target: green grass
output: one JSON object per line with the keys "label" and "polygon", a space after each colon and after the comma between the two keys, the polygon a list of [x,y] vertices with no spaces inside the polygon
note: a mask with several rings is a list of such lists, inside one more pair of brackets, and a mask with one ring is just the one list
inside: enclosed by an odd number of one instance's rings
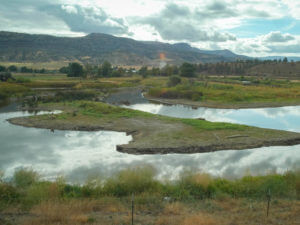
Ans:
{"label": "green grass", "polygon": [[[176,118],[159,115],[155,115],[147,112],[119,107],[100,102],[82,101],[74,101],[72,102],[66,102],[64,106],[70,107],[74,110],[83,115],[88,116],[100,118],[112,119],[117,118],[145,118],[149,119],[153,118],[158,119],[169,122],[182,123],[189,126],[194,128],[197,130],[203,130],[207,131],[216,130],[244,130],[249,128],[248,126],[236,124],[229,123],[215,122],[211,122],[203,120],[191,119],[186,119]],[[50,104],[47,106],[55,107]],[[69,118],[63,117],[67,120]]]}
{"label": "green grass", "polygon": [[0,82],[0,100],[4,100],[8,98],[9,97],[17,97],[22,95],[30,91],[30,89],[20,84],[4,82]]}
{"label": "green grass", "polygon": [[230,123],[216,122],[211,122],[203,120],[189,119],[177,119],[180,121],[185,124],[193,127],[199,130],[237,130],[241,130],[241,131],[249,128],[249,126],[243,125],[239,125]]}

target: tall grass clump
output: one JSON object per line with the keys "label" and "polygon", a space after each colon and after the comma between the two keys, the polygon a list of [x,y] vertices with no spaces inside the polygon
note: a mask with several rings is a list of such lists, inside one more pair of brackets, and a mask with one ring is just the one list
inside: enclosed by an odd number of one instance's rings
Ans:
{"label": "tall grass clump", "polygon": [[181,200],[198,199],[211,198],[213,195],[215,191],[213,185],[213,179],[210,175],[203,173],[193,173],[190,171],[186,171],[181,174],[179,180],[170,183],[170,182],[166,183],[165,188],[165,195],[167,196],[171,196],[172,198]]}
{"label": "tall grass clump", "polygon": [[120,172],[110,178],[108,178],[104,185],[103,190],[105,194],[119,197],[124,196],[130,195],[133,193],[138,194],[146,192],[151,193],[157,192],[159,189],[159,182],[154,179],[155,171],[153,167],[149,166],[141,167],[130,168],[126,170]]}

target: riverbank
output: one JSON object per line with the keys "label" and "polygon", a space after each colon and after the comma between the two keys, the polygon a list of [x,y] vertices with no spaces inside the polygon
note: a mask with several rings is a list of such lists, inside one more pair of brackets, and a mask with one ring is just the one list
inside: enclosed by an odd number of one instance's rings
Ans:
{"label": "riverbank", "polygon": [[157,98],[150,96],[146,93],[143,93],[144,97],[148,100],[152,102],[157,103],[168,105],[180,105],[189,106],[193,108],[203,107],[221,109],[237,109],[258,108],[264,108],[275,107],[294,106],[298,106],[300,105],[300,101],[280,102],[252,102],[230,103],[219,102],[197,101],[193,101],[185,99],[173,99],[161,98]]}
{"label": "riverbank", "polygon": [[218,81],[204,81],[196,80],[190,81],[184,80],[180,83],[174,86],[167,86],[161,87],[155,86],[147,90],[146,97],[150,100],[167,104],[181,104],[196,107],[223,108],[229,109],[250,108],[276,107],[289,106],[295,106],[300,105],[300,88],[299,84],[288,81],[284,81],[276,80],[265,83],[260,82],[256,83],[250,83],[246,85],[240,83],[228,82],[221,79]]}
{"label": "riverbank", "polygon": [[125,132],[133,137],[133,141],[125,145],[121,145],[117,146],[117,150],[121,152],[133,154],[157,154],[180,153],[198,153],[222,150],[237,150],[255,148],[266,146],[283,146],[300,144],[300,134],[293,132],[275,130],[228,123],[211,122],[200,119],[182,119],[152,114],[135,110],[122,108],[98,102],[80,101],[65,103],[51,103],[38,106],[40,110],[61,110],[65,112],[57,115],[44,115],[9,119],[9,122],[17,125],[55,130],[69,130],[92,131],[103,130]]}

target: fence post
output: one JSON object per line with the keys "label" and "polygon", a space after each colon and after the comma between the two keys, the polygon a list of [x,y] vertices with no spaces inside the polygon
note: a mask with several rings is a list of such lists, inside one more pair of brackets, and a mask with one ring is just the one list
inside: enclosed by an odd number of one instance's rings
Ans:
{"label": "fence post", "polygon": [[267,196],[267,218],[269,214],[269,210],[271,198],[271,193],[270,189],[268,189]]}
{"label": "fence post", "polygon": [[131,212],[132,222],[131,220],[132,223],[130,224],[134,225],[134,194],[132,193],[131,205],[131,209],[132,213]]}

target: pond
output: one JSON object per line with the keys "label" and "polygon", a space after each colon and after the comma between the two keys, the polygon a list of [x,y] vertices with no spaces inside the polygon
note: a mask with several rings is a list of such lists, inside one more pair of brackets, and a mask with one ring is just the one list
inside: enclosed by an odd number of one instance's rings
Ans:
{"label": "pond", "polygon": [[[115,172],[131,166],[149,164],[156,168],[158,178],[175,178],[183,171],[187,169],[209,173],[215,176],[222,176],[230,178],[240,177],[246,174],[264,174],[270,172],[277,172],[282,173],[286,171],[299,169],[300,161],[300,145],[292,146],[267,147],[248,150],[230,150],[208,153],[186,154],[148,155],[133,155],[116,152],[116,145],[125,144],[132,140],[132,137],[120,132],[103,131],[93,132],[69,131],[57,131],[53,132],[45,129],[27,128],[13,125],[5,121],[9,118],[21,116],[32,115],[32,113],[16,111],[15,107],[0,108],[0,170],[4,171],[6,177],[11,176],[16,169],[29,167],[37,171],[47,179],[54,179],[58,176],[65,176],[68,181],[75,182],[80,182],[100,176],[108,176]],[[249,109],[231,110],[200,108],[195,110],[189,107],[157,105],[143,101],[138,104],[134,104],[127,107],[164,115],[192,118],[201,117],[213,121],[227,121],[264,127],[296,131],[300,132],[300,106],[262,109]]]}

